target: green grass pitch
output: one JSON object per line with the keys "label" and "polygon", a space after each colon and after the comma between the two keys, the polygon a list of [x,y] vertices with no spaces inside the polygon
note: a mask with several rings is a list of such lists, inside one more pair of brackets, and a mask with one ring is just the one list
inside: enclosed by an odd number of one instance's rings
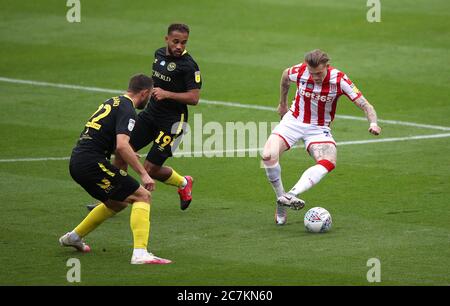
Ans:
{"label": "green grass pitch", "polygon": [[[274,226],[274,195],[257,157],[223,158],[173,158],[167,164],[195,178],[193,203],[188,211],[180,211],[176,189],[159,183],[153,197],[150,249],[159,256],[172,259],[175,263],[167,266],[131,266],[130,261],[132,244],[128,209],[107,222],[86,238],[94,250],[85,256],[58,246],[58,237],[75,226],[87,214],[84,205],[93,200],[69,177],[67,160],[26,161],[21,159],[69,156],[85,120],[110,93],[30,85],[0,81],[1,100],[0,139],[0,285],[66,285],[67,259],[74,257],[81,261],[81,285],[373,285],[366,280],[368,258],[379,258],[381,266],[381,285],[450,285],[450,144],[449,140],[450,2],[445,0],[382,0],[381,23],[368,23],[366,1],[301,0],[189,1],[81,1],[81,23],[67,23],[65,1],[0,1],[0,78],[6,78],[116,89],[125,88],[129,76],[137,72],[149,73],[154,50],[164,45],[163,38],[168,24],[179,20],[190,25],[191,33],[188,49],[201,67],[203,79],[202,99],[234,102],[275,107],[278,101],[279,81],[283,69],[299,62],[307,51],[320,47],[331,55],[333,65],[347,73],[376,109],[381,119],[441,126],[442,129],[382,122],[383,135],[377,138],[368,135],[366,122],[337,118],[332,133],[338,142],[444,134],[448,137],[346,145],[338,146],[338,167],[318,185],[303,195],[308,207],[299,212],[289,211],[288,225],[281,227]],[[196,113],[203,114],[203,122],[277,122],[277,113],[201,103],[190,109],[190,119]],[[283,155],[282,162],[284,187],[290,188],[312,161],[300,147]],[[307,234],[303,226],[303,214],[312,206],[324,206],[333,216],[333,229],[327,234]],[[344,97],[339,102],[337,114],[363,117],[362,113]]]}

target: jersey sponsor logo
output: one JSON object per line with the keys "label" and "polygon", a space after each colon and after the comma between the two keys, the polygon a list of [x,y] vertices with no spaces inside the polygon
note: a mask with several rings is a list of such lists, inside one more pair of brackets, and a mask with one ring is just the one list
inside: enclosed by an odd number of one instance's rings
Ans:
{"label": "jersey sponsor logo", "polygon": [[200,71],[196,71],[195,74],[195,81],[196,83],[200,83],[201,81],[201,76]]}
{"label": "jersey sponsor logo", "polygon": [[130,132],[133,131],[135,124],[135,120],[133,119],[129,119],[128,129]]}
{"label": "jersey sponsor logo", "polygon": [[171,77],[164,75],[157,71],[154,71],[153,69],[152,76],[153,76],[158,78],[162,80],[167,82],[171,82]]}
{"label": "jersey sponsor logo", "polygon": [[174,71],[176,68],[176,64],[173,62],[169,63],[167,66],[167,70],[170,71]]}
{"label": "jersey sponsor logo", "polygon": [[163,66],[165,65],[165,61],[164,60],[160,62],[160,65]]}
{"label": "jersey sponsor logo", "polygon": [[127,172],[121,169],[120,169],[119,173],[121,174],[119,175],[126,176],[127,176]]}
{"label": "jersey sponsor logo", "polygon": [[305,91],[303,88],[300,92],[300,93],[302,96],[323,102],[332,102],[334,98],[333,96],[329,96],[321,95]]}

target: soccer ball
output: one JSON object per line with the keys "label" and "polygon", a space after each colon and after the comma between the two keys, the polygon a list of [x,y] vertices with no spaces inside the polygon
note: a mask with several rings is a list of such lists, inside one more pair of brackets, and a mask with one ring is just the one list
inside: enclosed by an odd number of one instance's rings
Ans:
{"label": "soccer ball", "polygon": [[331,228],[332,223],[332,219],[330,213],[325,209],[321,207],[314,207],[307,211],[304,217],[304,223],[305,227],[309,232],[318,233],[323,233],[329,231]]}

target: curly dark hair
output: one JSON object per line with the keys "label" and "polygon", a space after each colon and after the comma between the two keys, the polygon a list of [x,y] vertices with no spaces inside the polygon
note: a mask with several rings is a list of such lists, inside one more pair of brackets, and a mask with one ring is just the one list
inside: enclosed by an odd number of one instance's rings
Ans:
{"label": "curly dark hair", "polygon": [[168,31],[167,33],[168,35],[172,33],[174,31],[178,31],[182,33],[186,33],[189,34],[190,30],[188,25],[180,23],[173,23],[168,27]]}

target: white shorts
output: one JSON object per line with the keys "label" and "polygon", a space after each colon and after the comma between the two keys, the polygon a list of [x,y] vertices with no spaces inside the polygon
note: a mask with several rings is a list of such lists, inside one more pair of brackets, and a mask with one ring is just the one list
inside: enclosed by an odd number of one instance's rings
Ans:
{"label": "white shorts", "polygon": [[288,111],[284,116],[279,124],[273,129],[272,133],[281,137],[285,142],[289,148],[296,144],[299,140],[303,140],[306,150],[308,151],[310,145],[317,143],[331,143],[337,145],[331,133],[331,129],[327,126],[319,126],[308,124],[303,123],[297,119],[293,116],[291,111]]}

